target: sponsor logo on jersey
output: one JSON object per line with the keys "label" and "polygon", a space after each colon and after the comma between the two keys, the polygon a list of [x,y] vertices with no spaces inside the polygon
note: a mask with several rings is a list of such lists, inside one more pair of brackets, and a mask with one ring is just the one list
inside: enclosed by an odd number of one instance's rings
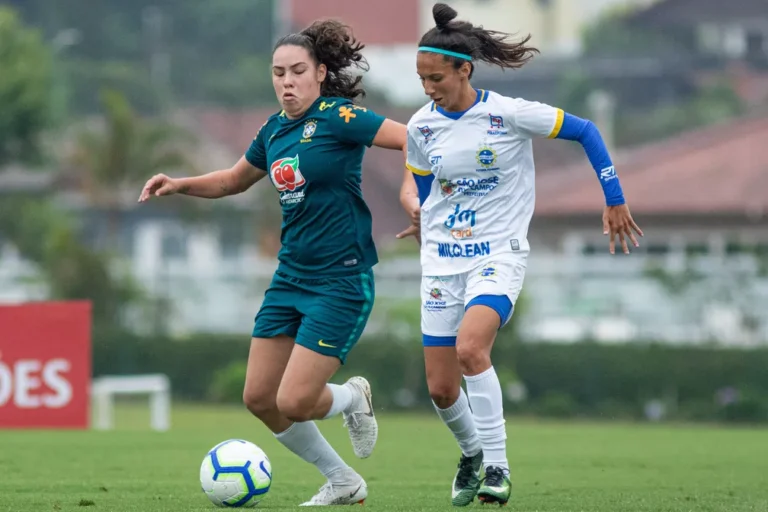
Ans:
{"label": "sponsor logo on jersey", "polygon": [[420,132],[424,137],[425,138],[425,142],[428,143],[433,140],[434,140],[434,134],[430,127],[426,125],[424,126],[417,127]]}
{"label": "sponsor logo on jersey", "polygon": [[497,269],[493,266],[487,266],[482,269],[479,274],[483,281],[495,283],[498,282],[494,279],[497,274]]}
{"label": "sponsor logo on jersey", "polygon": [[615,170],[615,166],[612,166],[601,169],[600,174],[600,180],[606,183],[618,177]]}
{"label": "sponsor logo on jersey", "polygon": [[504,128],[504,121],[502,116],[497,116],[489,113],[490,123],[490,129],[487,131],[488,135],[506,135],[508,132],[508,130]]}
{"label": "sponsor logo on jersey", "polygon": [[485,178],[460,178],[454,181],[446,179],[439,179],[440,188],[443,196],[449,196],[455,193],[460,193],[472,197],[484,197],[499,185],[499,176],[492,176]]}
{"label": "sponsor logo on jersey", "polygon": [[481,276],[486,278],[491,277],[496,275],[496,268],[492,266],[490,266],[483,268],[480,272]]}
{"label": "sponsor logo on jersey", "polygon": [[440,288],[432,288],[429,293],[430,298],[424,301],[424,309],[428,311],[437,311],[444,310],[446,306],[446,302],[442,300],[442,292]]}
{"label": "sponsor logo on jersey", "polygon": [[303,132],[301,143],[311,142],[311,138],[316,131],[317,127],[317,122],[314,120],[309,120],[305,123]]}
{"label": "sponsor logo on jersey", "polygon": [[487,145],[483,145],[477,150],[476,157],[476,161],[482,167],[476,170],[480,172],[492,171],[500,169],[496,167],[497,159],[497,153],[493,148]]}
{"label": "sponsor logo on jersey", "polygon": [[483,242],[467,243],[463,244],[455,243],[438,243],[438,256],[441,258],[472,258],[476,257],[487,256],[491,254],[491,249],[489,240]]}
{"label": "sponsor logo on jersey", "polygon": [[295,157],[281,159],[274,162],[270,168],[270,175],[273,183],[280,194],[280,198],[281,204],[295,204],[303,201],[305,197],[304,190],[299,190],[307,183],[299,168],[299,158],[297,154]]}
{"label": "sponsor logo on jersey", "polygon": [[462,240],[474,238],[474,228],[476,224],[476,211],[468,209],[464,210],[461,210],[461,205],[456,205],[455,210],[447,219],[444,223],[444,225],[449,231],[452,237],[457,240]]}
{"label": "sponsor logo on jersey", "polygon": [[429,161],[432,167],[431,168],[432,173],[435,174],[441,171],[443,166],[439,163],[442,161],[442,156],[440,155],[429,156]]}

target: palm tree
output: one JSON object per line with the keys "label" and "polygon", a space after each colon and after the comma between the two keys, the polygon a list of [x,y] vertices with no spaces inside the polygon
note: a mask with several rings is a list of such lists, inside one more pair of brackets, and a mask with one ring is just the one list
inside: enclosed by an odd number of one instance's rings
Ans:
{"label": "palm tree", "polygon": [[164,121],[138,118],[123,94],[107,89],[100,95],[104,110],[103,127],[85,129],[79,132],[73,149],[67,159],[67,163],[72,167],[92,206],[105,212],[108,224],[108,247],[113,247],[120,229],[122,211],[131,199],[138,195],[138,189],[151,175],[184,169],[187,174],[195,168],[190,156],[194,141],[190,133],[179,127]]}

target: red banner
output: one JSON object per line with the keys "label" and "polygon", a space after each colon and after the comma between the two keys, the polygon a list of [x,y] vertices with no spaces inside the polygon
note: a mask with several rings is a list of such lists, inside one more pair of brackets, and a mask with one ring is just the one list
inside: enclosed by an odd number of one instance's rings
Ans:
{"label": "red banner", "polygon": [[0,428],[87,428],[89,424],[89,387],[91,375],[91,306],[89,302],[45,302],[0,307]]}

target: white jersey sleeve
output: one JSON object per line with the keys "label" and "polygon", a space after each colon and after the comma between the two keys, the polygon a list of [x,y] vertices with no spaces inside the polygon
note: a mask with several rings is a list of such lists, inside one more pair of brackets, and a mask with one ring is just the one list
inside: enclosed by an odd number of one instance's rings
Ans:
{"label": "white jersey sleeve", "polygon": [[521,136],[527,138],[545,137],[552,138],[556,137],[559,132],[563,122],[564,116],[564,112],[560,109],[538,102],[527,101],[519,98],[509,98],[508,101],[513,113],[512,120],[517,132]]}
{"label": "white jersey sleeve", "polygon": [[419,128],[416,114],[407,125],[407,154],[406,167],[413,173],[417,175],[424,176],[431,174],[431,166],[424,146],[429,142],[429,136],[424,133],[431,129],[426,126]]}

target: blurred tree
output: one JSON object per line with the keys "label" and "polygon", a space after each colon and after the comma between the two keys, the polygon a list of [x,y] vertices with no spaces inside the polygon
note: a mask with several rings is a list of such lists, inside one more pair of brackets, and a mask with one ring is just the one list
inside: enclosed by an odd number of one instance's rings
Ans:
{"label": "blurred tree", "polygon": [[223,102],[240,106],[273,101],[266,61],[270,53],[273,36],[273,0],[131,0],[67,0],[66,4],[49,0],[4,0],[19,10],[28,23],[41,27],[47,39],[54,40],[60,33],[74,30],[80,35],[80,43],[68,50],[62,65],[71,79],[74,96],[73,106],[80,112],[93,112],[99,107],[91,100],[93,88],[112,87],[126,93],[134,106],[145,112],[165,107],[171,103]]}
{"label": "blurred tree", "polygon": [[139,188],[151,175],[182,169],[188,174],[194,170],[195,165],[190,154],[194,141],[193,136],[181,128],[164,121],[144,120],[137,117],[125,97],[119,92],[107,90],[101,96],[104,113],[103,128],[88,128],[80,132],[72,152],[67,158],[75,173],[79,175],[92,206],[105,212],[108,224],[108,235],[105,241],[108,247],[117,247],[122,208],[128,188],[138,198]]}
{"label": "blurred tree", "polygon": [[106,254],[92,251],[79,242],[71,220],[44,197],[14,197],[0,201],[0,234],[17,248],[23,257],[38,266],[42,278],[48,287],[50,300],[84,299],[92,301],[94,328],[114,329],[121,324],[122,316],[130,305],[138,303],[143,295],[129,277],[116,277],[110,270],[110,260]]}
{"label": "blurred tree", "polygon": [[24,26],[14,11],[8,8],[0,7],[0,167],[11,161],[18,161],[31,163],[40,161],[42,153],[39,137],[40,133],[47,125],[51,94],[51,56],[38,31]]}
{"label": "blurred tree", "polygon": [[582,33],[583,54],[587,57],[615,57],[620,58],[650,56],[662,54],[670,55],[678,51],[682,51],[682,47],[674,40],[660,33],[638,27],[625,22],[627,15],[638,9],[628,4],[607,9],[596,21],[585,28]]}

